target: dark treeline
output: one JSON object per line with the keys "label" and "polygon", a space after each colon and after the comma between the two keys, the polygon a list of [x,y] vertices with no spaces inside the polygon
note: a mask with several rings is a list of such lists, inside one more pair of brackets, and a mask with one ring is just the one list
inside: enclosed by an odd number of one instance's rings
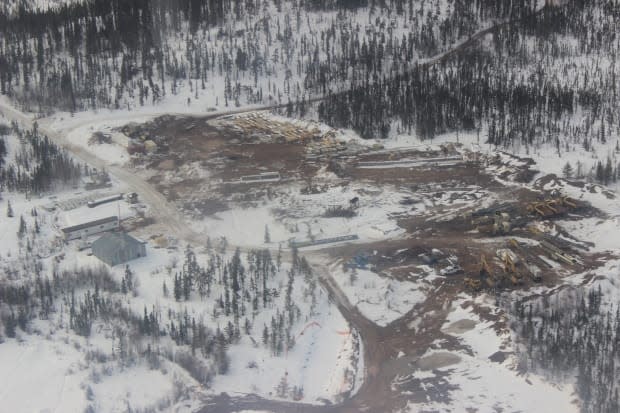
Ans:
{"label": "dark treeline", "polygon": [[[229,332],[230,326],[223,331],[206,326],[203,322],[188,318],[187,311],[179,317],[180,323],[176,324],[172,320],[167,326],[162,320],[163,314],[154,308],[149,312],[144,308],[144,317],[133,312],[126,304],[121,287],[113,278],[111,273],[104,267],[58,271],[54,271],[51,278],[41,276],[28,280],[21,280],[17,283],[0,280],[0,323],[3,327],[0,337],[15,338],[19,331],[30,334],[32,319],[48,320],[54,313],[66,311],[67,326],[78,335],[85,337],[92,336],[94,323],[113,325],[120,342],[117,357],[124,363],[135,363],[139,355],[144,355],[144,347],[159,354],[159,342],[168,336],[180,346],[191,348],[192,356],[200,349],[202,358],[213,362],[211,367],[202,365],[200,360],[192,359],[193,366],[185,366],[192,373],[196,373],[197,366],[201,365],[200,376],[196,378],[206,385],[215,374],[226,374],[229,361],[226,353],[228,346],[236,340],[235,335]],[[149,341],[148,346],[143,346],[142,339]],[[129,335],[139,340],[129,341]],[[172,359],[174,355],[167,355]]]}
{"label": "dark treeline", "polygon": [[438,134],[457,129],[476,130],[483,120],[489,123],[488,142],[497,145],[503,145],[508,141],[519,140],[525,144],[532,144],[538,128],[544,127],[555,128],[555,122],[545,125],[546,121],[552,121],[574,110],[575,91],[555,84],[546,84],[539,90],[537,78],[517,85],[515,77],[497,67],[495,57],[483,51],[473,51],[459,57],[458,61],[429,67],[420,66],[407,73],[391,78],[384,78],[342,93],[333,94],[328,100],[319,105],[319,117],[328,124],[354,128],[364,138],[387,137],[393,120],[398,121],[402,131],[415,132],[423,139],[431,139]]}
{"label": "dark treeline", "polygon": [[[185,260],[180,272],[175,274],[172,293],[177,301],[190,300],[195,294],[202,299],[214,296],[216,305],[212,308],[215,320],[221,316],[232,317],[234,321],[229,321],[225,329],[227,340],[234,342],[238,340],[242,330],[248,335],[252,331],[255,317],[264,309],[273,307],[275,299],[283,293],[274,288],[272,280],[280,269],[280,252],[275,262],[268,250],[249,251],[247,258],[248,266],[243,266],[239,249],[229,261],[223,260],[221,256],[216,254],[210,257],[206,266],[201,266],[196,260],[194,252],[189,247],[185,254]],[[277,310],[269,325],[263,325],[263,344],[271,349],[273,355],[281,355],[286,348],[292,348],[295,344],[292,329],[301,318],[302,314],[300,308],[292,298],[294,280],[302,276],[307,289],[305,293],[311,301],[313,310],[316,300],[316,283],[310,267],[304,258],[295,257],[294,264],[288,274],[287,286],[284,292],[284,307]],[[178,323],[171,322],[169,328],[171,336],[179,343],[196,345],[193,332],[197,331],[193,321],[189,320],[186,315],[178,318]],[[164,285],[164,294],[168,294],[168,287]],[[218,293],[212,292],[216,286]],[[192,334],[188,332],[191,328]]]}
{"label": "dark treeline", "polygon": [[620,410],[619,388],[620,346],[620,306],[602,306],[602,293],[600,288],[587,293],[577,292],[561,293],[552,299],[546,297],[535,303],[517,302],[513,310],[516,322],[512,324],[516,333],[523,367],[551,377],[556,380],[572,382],[576,379],[576,389],[582,402],[582,411],[586,413],[614,413]]}
{"label": "dark treeline", "polygon": [[[192,249],[187,247],[185,257],[174,277],[174,286],[171,292],[164,281],[162,292],[164,297],[172,295],[179,303],[195,299],[204,300],[210,297],[213,304],[211,322],[188,312],[187,307],[177,310],[155,306],[143,308],[143,313],[135,313],[127,303],[132,296],[137,296],[140,277],[127,265],[120,283],[106,267],[61,270],[52,269],[49,277],[35,251],[28,255],[31,261],[28,268],[11,267],[18,264],[3,263],[2,271],[8,276],[0,280],[0,337],[13,338],[22,333],[30,333],[33,319],[66,321],[66,326],[80,336],[89,337],[94,334],[94,326],[111,326],[120,341],[117,355],[123,363],[133,362],[148,350],[148,356],[161,355],[175,361],[178,354],[167,352],[173,342],[183,359],[180,364],[202,383],[208,384],[214,375],[227,373],[230,362],[227,352],[230,346],[239,343],[243,335],[262,337],[262,344],[276,357],[295,346],[295,329],[304,318],[312,315],[316,305],[317,283],[306,260],[293,252],[293,265],[287,274],[285,287],[279,292],[280,281],[275,278],[281,264],[280,252],[274,261],[269,250],[250,251],[244,262],[238,249],[230,259],[211,252],[205,267],[198,262]],[[293,295],[293,289],[298,289],[310,304],[310,314],[303,314]],[[256,319],[265,311],[273,312],[272,318],[255,326]]]}
{"label": "dark treeline", "polygon": [[[619,119],[615,110],[618,105],[618,80],[615,72],[618,41],[615,28],[620,27],[620,2],[613,0],[580,1],[574,0],[560,7],[547,7],[539,14],[502,27],[493,35],[492,42],[463,50],[454,57],[432,66],[421,65],[401,75],[378,74],[354,81],[348,91],[331,93],[328,99],[319,105],[319,119],[333,125],[353,128],[366,138],[387,137],[390,130],[396,126],[398,132],[414,132],[423,139],[431,139],[438,134],[454,130],[485,131],[484,141],[497,146],[523,145],[530,146],[538,142],[556,146],[558,153],[575,144],[588,151],[593,141],[605,143],[611,131],[619,127]],[[582,55],[596,55],[585,62],[578,61]],[[584,119],[573,119],[573,114],[585,112]],[[567,42],[565,36],[573,37],[576,42]]]}
{"label": "dark treeline", "polygon": [[74,184],[81,177],[82,169],[64,150],[49,140],[47,136],[40,136],[36,129],[24,131],[19,129],[15,123],[12,130],[18,137],[21,144],[13,160],[5,160],[6,150],[4,138],[0,138],[0,191],[5,190],[32,193],[40,193],[51,190],[55,185]]}
{"label": "dark treeline", "polygon": [[[156,103],[168,93],[177,94],[178,81],[195,80],[195,97],[215,77],[224,88],[223,101],[238,104],[242,92],[248,103],[295,100],[323,93],[340,85],[408,67],[419,57],[431,56],[478,30],[485,22],[515,18],[532,13],[537,2],[533,0],[492,1],[488,0],[453,0],[447,11],[441,11],[437,0],[422,2],[399,0],[383,2],[359,0],[257,1],[203,0],[94,0],[42,11],[20,10],[15,16],[0,12],[0,93],[10,95],[28,108],[40,112],[58,108],[73,111],[90,108],[122,108],[124,100],[149,101]],[[299,26],[310,25],[310,15],[302,18],[302,12],[311,10],[339,10],[338,18],[327,23],[315,33],[299,30]],[[358,21],[356,12],[368,8],[372,11],[365,26]],[[274,84],[259,87],[258,80],[273,77]],[[268,13],[272,6],[284,14],[274,16]],[[241,30],[229,23],[239,21]],[[242,85],[240,81],[245,78],[251,83]]]}

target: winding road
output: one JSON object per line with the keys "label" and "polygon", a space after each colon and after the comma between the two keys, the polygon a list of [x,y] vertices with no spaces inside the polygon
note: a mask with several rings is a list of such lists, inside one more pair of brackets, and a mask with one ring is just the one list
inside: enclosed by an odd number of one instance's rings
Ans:
{"label": "winding road", "polygon": [[[392,396],[389,386],[391,378],[390,373],[385,373],[385,365],[394,359],[399,343],[399,332],[402,324],[416,316],[413,312],[405,316],[402,321],[386,327],[379,327],[364,317],[356,307],[350,303],[343,291],[332,277],[328,268],[318,263],[324,260],[319,250],[305,255],[315,268],[321,283],[348,322],[359,332],[363,343],[366,372],[364,384],[357,394],[341,404],[332,406],[321,406],[264,399],[257,396],[230,397],[224,394],[210,398],[204,402],[203,413],[230,413],[242,410],[263,410],[286,413],[305,412],[338,412],[349,413],[362,411],[377,412],[393,407],[390,400],[381,400]],[[170,234],[188,243],[201,244],[205,242],[204,235],[196,232],[186,223],[181,214],[156,188],[137,174],[123,167],[110,164],[84,148],[71,143],[64,137],[72,131],[88,125],[92,120],[81,121],[60,132],[53,129],[48,125],[49,119],[38,119],[38,130],[71,153],[78,160],[100,169],[105,167],[110,173],[133,191],[137,192],[145,203],[152,207],[150,211],[156,221],[168,228]],[[453,48],[417,64],[419,66],[430,66],[443,62],[473,44],[484,36],[522,19],[512,21],[502,22],[479,31]],[[194,114],[161,112],[147,114],[153,118],[164,115],[173,115],[211,119],[228,115],[284,108],[288,104],[272,104],[198,115]],[[33,126],[35,118],[16,109],[5,99],[0,99],[0,111],[8,119],[29,127]],[[137,114],[124,112],[97,118],[97,122],[105,121],[132,120]],[[325,97],[309,99],[308,103],[323,101]],[[543,12],[547,6],[543,6],[536,14]],[[415,69],[410,68],[399,75]],[[421,355],[426,347],[420,350]]]}

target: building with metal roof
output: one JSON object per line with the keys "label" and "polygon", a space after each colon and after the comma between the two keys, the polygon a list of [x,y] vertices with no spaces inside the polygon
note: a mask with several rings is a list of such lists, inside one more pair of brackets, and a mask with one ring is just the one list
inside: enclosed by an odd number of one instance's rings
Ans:
{"label": "building with metal roof", "polygon": [[111,266],[122,264],[137,258],[146,256],[146,243],[131,236],[123,232],[109,233],[105,234],[100,238],[93,242],[91,249],[94,255],[102,261]]}
{"label": "building with metal roof", "polygon": [[105,218],[87,222],[77,225],[62,228],[62,230],[65,240],[69,241],[70,240],[77,239],[116,229],[119,224],[117,216],[111,216]]}

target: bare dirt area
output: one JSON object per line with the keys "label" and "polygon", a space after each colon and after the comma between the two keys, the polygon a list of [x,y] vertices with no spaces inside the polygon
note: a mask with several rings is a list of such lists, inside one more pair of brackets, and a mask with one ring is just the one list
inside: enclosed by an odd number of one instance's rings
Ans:
{"label": "bare dirt area", "polygon": [[[242,228],[254,225],[260,233],[253,242],[271,248],[294,245],[319,269],[322,284],[346,318],[362,337],[366,376],[357,393],[337,406],[313,406],[248,397],[230,398],[222,396],[208,400],[208,411],[233,411],[241,409],[267,409],[273,411],[358,411],[381,412],[397,411],[412,403],[449,403],[456,388],[447,378],[462,359],[454,353],[469,354],[473,351],[458,338],[484,322],[497,332],[508,331],[505,318],[476,301],[480,296],[497,297],[516,291],[534,294],[559,285],[570,275],[587,273],[601,265],[603,255],[590,252],[590,245],[554,223],[558,219],[577,220],[602,214],[583,200],[575,200],[529,184],[536,172],[531,169],[532,162],[501,153],[491,156],[470,153],[459,145],[393,150],[339,140],[335,131],[270,119],[267,114],[213,119],[162,117],[146,124],[125,127],[124,132],[138,144],[133,164],[138,174],[143,174],[170,202],[196,223],[238,210],[233,226]],[[400,309],[402,314],[381,324],[373,320],[369,305],[382,306],[367,297],[356,297],[354,289],[333,274],[334,269],[349,275],[358,271],[376,275],[378,281],[412,284],[424,297]],[[479,321],[463,319],[445,323],[456,301],[467,297]],[[263,242],[262,228],[283,227]],[[499,347],[492,358],[500,364],[508,353]],[[416,376],[423,371],[432,371],[434,376]],[[256,211],[263,211],[259,218],[254,218]]]}

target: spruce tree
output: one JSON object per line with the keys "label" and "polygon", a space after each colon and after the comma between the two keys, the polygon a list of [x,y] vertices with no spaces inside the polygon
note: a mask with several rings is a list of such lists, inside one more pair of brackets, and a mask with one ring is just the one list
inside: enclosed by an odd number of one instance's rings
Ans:
{"label": "spruce tree", "polygon": [[264,240],[265,243],[267,244],[271,242],[269,230],[267,225],[265,225]]}
{"label": "spruce tree", "polygon": [[567,161],[562,170],[562,175],[563,173],[564,178],[568,179],[572,178],[573,174],[573,169],[570,163]]}
{"label": "spruce tree", "polygon": [[25,235],[26,231],[26,224],[24,219],[23,216],[20,215],[20,220],[19,224],[18,233],[17,233],[20,239],[21,238]]}
{"label": "spruce tree", "polygon": [[14,215],[12,207],[10,200],[8,200],[7,203],[7,208],[6,213],[7,217],[12,218]]}

